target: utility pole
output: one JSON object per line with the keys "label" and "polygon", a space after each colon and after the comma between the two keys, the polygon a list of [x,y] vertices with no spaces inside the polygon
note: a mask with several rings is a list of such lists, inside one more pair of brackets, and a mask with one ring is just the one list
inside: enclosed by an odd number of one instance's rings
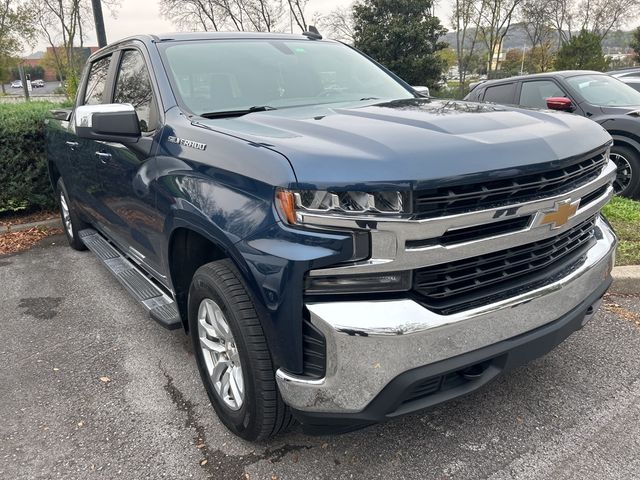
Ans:
{"label": "utility pole", "polygon": [[18,67],[20,79],[21,79],[21,82],[25,96],[25,101],[30,102],[29,87],[27,83],[27,77],[24,72],[23,66],[19,65]]}
{"label": "utility pole", "polygon": [[92,0],[92,6],[96,31],[98,42],[98,46],[102,48],[107,45],[105,29],[103,15],[102,11],[101,0]]}

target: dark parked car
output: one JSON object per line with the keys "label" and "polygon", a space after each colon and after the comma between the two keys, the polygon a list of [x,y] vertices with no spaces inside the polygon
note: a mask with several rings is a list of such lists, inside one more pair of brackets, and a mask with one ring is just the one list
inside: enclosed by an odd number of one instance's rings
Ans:
{"label": "dark parked car", "polygon": [[629,68],[607,72],[606,73],[611,76],[618,79],[636,90],[640,92],[640,67],[633,67]]}
{"label": "dark parked car", "polygon": [[243,32],[177,34],[129,38],[97,51],[89,58],[73,109],[55,111],[46,131],[49,168],[70,245],[79,250],[89,247],[160,325],[189,332],[203,384],[221,421],[241,437],[253,440],[275,435],[297,418],[310,432],[346,431],[416,411],[479,389],[504,371],[543,355],[591,319],[609,285],[616,238],[599,212],[612,196],[616,167],[608,158],[611,136],[595,123],[578,116],[425,98],[400,79],[353,48],[316,35],[252,34]]}
{"label": "dark parked car", "polygon": [[603,126],[613,137],[614,143],[611,149],[611,159],[617,164],[616,193],[637,199],[640,195],[640,93],[617,79],[603,73],[588,71],[560,71],[482,82],[472,89],[465,99],[471,101],[490,102],[534,108],[560,110],[587,117]]}

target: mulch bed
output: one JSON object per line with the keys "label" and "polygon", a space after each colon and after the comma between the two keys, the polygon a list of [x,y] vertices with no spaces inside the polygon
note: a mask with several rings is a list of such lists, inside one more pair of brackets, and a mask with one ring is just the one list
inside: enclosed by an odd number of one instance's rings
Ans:
{"label": "mulch bed", "polygon": [[0,215],[0,226],[8,227],[14,225],[24,224],[47,220],[54,219],[59,217],[59,213],[55,211],[38,211],[25,214],[4,214]]}
{"label": "mulch bed", "polygon": [[[63,233],[63,229],[59,228],[34,227],[26,230],[15,232],[10,232],[0,235],[0,256],[26,250],[32,247],[44,238],[49,236]],[[19,222],[22,223],[30,223],[28,222]]]}
{"label": "mulch bed", "polygon": [[[26,250],[32,247],[45,237],[62,233],[64,232],[61,228],[41,227],[34,227],[26,230],[13,232],[13,230],[0,235],[0,256],[14,253]],[[59,218],[59,213],[55,211],[35,211],[35,212],[11,214],[4,214],[0,215],[0,226],[9,227],[53,219]]]}

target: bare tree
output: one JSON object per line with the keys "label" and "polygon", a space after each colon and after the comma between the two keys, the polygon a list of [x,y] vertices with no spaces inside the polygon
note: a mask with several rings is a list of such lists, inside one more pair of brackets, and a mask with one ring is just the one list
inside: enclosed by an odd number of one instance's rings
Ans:
{"label": "bare tree", "polygon": [[521,21],[530,42],[533,47],[539,46],[544,42],[549,39],[553,32],[552,19],[553,15],[551,3],[538,0],[524,0],[521,6]]}
{"label": "bare tree", "polygon": [[470,60],[472,57],[477,44],[480,30],[479,25],[486,2],[482,0],[455,0],[453,15],[451,21],[455,29],[456,46],[455,44],[458,67],[458,75],[460,92],[463,92]]}
{"label": "bare tree", "polygon": [[67,92],[70,96],[76,91],[80,74],[75,46],[84,46],[84,31],[79,28],[80,23],[89,17],[82,5],[80,0],[43,0],[33,4],[40,6],[37,18],[42,35],[52,48],[60,79],[67,82]]}
{"label": "bare tree", "polygon": [[305,15],[305,8],[308,0],[287,0],[289,7],[289,11],[293,21],[298,25],[302,32],[306,31],[308,26],[306,22]]}
{"label": "bare tree", "polygon": [[640,0],[549,0],[549,6],[551,23],[558,33],[559,41],[562,45],[571,39],[573,33],[585,30],[590,32],[602,39],[612,30],[621,27],[625,21],[636,17],[640,11]]}
{"label": "bare tree", "polygon": [[160,0],[160,13],[180,27],[188,29],[203,29],[207,31],[217,31],[227,29],[241,31],[275,31],[281,22],[283,14],[282,0]]}
{"label": "bare tree", "polygon": [[482,8],[479,25],[480,34],[489,52],[488,73],[494,69],[494,58],[496,62],[496,68],[501,53],[503,40],[507,33],[515,16],[518,7],[524,0],[482,0],[485,4]]}
{"label": "bare tree", "polygon": [[34,37],[34,31],[31,19],[33,15],[29,8],[21,2],[16,3],[16,0],[2,0],[0,3],[0,83],[3,93],[5,93],[4,83],[7,79],[10,67],[15,63],[15,58],[23,47],[25,42],[30,42]]}
{"label": "bare tree", "polygon": [[556,30],[553,25],[553,20],[555,13],[553,10],[554,4],[537,0],[524,0],[521,6],[521,21],[531,46],[530,55],[531,59],[542,72],[547,71],[553,62],[554,37],[556,37]]}
{"label": "bare tree", "polygon": [[265,31],[270,32],[276,30],[281,22],[283,14],[283,7],[281,1],[257,0],[245,0],[244,9],[249,23],[251,24],[252,30],[259,31]]}
{"label": "bare tree", "polygon": [[179,27],[190,30],[193,29],[200,29],[206,31],[218,31],[226,20],[226,15],[224,10],[217,1],[205,0],[161,0],[160,5],[160,12],[162,16],[169,19]]}
{"label": "bare tree", "polygon": [[350,44],[354,44],[354,30],[353,5],[345,7],[338,7],[327,14],[316,17],[313,20],[320,30],[322,34],[333,39],[339,40]]}
{"label": "bare tree", "polygon": [[[33,0],[31,4],[34,12],[34,17],[40,35],[49,45],[52,49],[53,55],[60,78],[67,82],[67,95],[73,96],[77,88],[84,58],[81,57],[77,47],[83,48],[88,34],[93,28],[93,16],[90,0]],[[119,0],[102,0],[103,4],[114,14],[119,4]]]}

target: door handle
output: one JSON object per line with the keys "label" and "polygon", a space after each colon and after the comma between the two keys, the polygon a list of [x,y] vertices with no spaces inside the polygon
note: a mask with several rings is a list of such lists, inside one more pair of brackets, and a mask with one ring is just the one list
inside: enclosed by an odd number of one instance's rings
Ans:
{"label": "door handle", "polygon": [[65,141],[66,145],[72,148],[77,147],[79,146],[79,142],[71,141]]}
{"label": "door handle", "polygon": [[102,152],[95,152],[96,157],[104,164],[108,163],[112,156],[110,153]]}

